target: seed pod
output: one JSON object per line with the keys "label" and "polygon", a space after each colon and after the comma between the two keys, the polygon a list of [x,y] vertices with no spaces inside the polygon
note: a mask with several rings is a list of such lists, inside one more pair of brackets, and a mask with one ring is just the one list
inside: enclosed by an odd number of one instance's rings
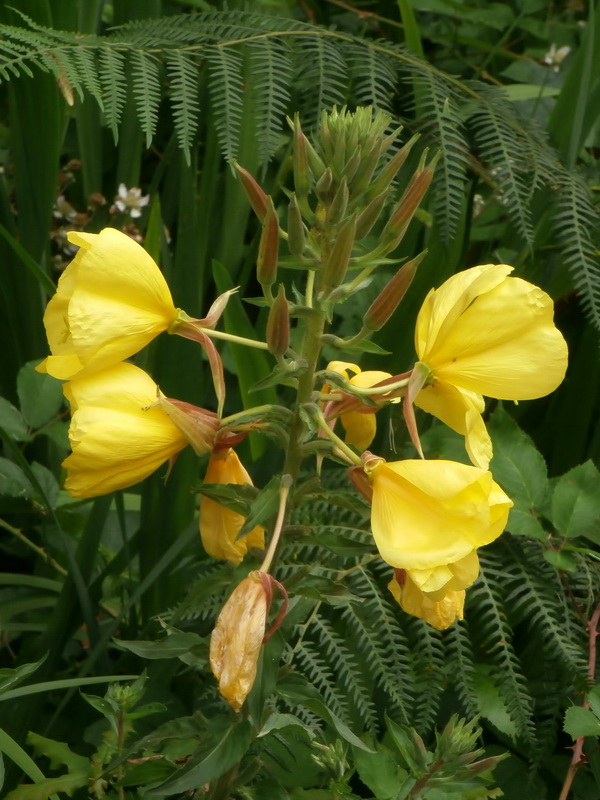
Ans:
{"label": "seed pod", "polygon": [[289,306],[285,293],[285,287],[280,283],[278,293],[270,309],[267,323],[266,338],[269,350],[273,355],[280,356],[284,355],[288,351],[290,340],[290,329]]}
{"label": "seed pod", "polygon": [[277,271],[279,248],[279,224],[277,214],[273,205],[272,199],[268,197],[268,209],[263,224],[257,259],[257,278],[262,287],[270,286],[275,282]]}
{"label": "seed pod", "polygon": [[291,254],[299,257],[303,254],[305,243],[305,231],[301,212],[297,202],[295,193],[292,193],[288,207],[288,215],[287,217],[288,227],[287,231],[288,235],[288,247]]}
{"label": "seed pod", "polygon": [[390,318],[398,306],[412,282],[418,266],[428,251],[424,252],[402,266],[387,284],[365,313],[363,320],[364,329],[371,331],[380,330]]}

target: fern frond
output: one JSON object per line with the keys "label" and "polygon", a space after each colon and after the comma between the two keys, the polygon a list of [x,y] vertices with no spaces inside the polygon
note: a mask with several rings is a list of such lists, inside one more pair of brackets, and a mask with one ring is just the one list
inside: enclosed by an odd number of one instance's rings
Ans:
{"label": "fern frond", "polygon": [[141,126],[146,138],[146,146],[149,147],[156,129],[158,118],[158,108],[161,100],[159,73],[159,62],[152,56],[139,51],[134,51],[132,55],[132,89]]}
{"label": "fern frond", "polygon": [[525,677],[512,643],[513,634],[504,608],[502,586],[488,574],[488,570],[496,568],[494,575],[498,575],[497,564],[490,552],[481,555],[481,571],[479,579],[469,591],[469,612],[467,618],[471,623],[475,620],[478,628],[471,633],[481,640],[481,648],[495,664],[494,679],[505,701],[507,710],[516,727],[518,735],[532,746],[535,740],[535,729],[533,721],[533,700],[529,691]]}
{"label": "fern frond", "polygon": [[103,93],[103,85],[98,76],[98,64],[94,52],[82,46],[74,48],[73,53],[74,65],[80,78],[84,88],[89,92],[96,101],[101,110],[104,110]]}
{"label": "fern frond", "polygon": [[102,47],[99,52],[100,79],[102,87],[103,104],[106,123],[112,131],[114,140],[117,141],[118,135],[118,129],[127,95],[127,82],[125,76],[125,58],[118,50],[107,47]]}
{"label": "fern frond", "polygon": [[411,643],[411,663],[415,676],[413,715],[415,722],[413,723],[421,735],[430,734],[435,725],[442,694],[445,688],[445,653],[442,641],[442,634],[422,620],[406,615],[404,626]]}
{"label": "fern frond", "polygon": [[392,113],[392,98],[397,94],[398,78],[397,64],[390,60],[382,59],[376,50],[368,44],[357,47],[357,42],[353,42],[345,50],[346,59],[349,65],[352,95],[357,105],[371,105],[375,108]]}
{"label": "fern frond", "polygon": [[293,69],[288,47],[285,42],[267,39],[257,43],[250,43],[249,48],[250,72],[252,79],[254,117],[259,148],[260,162],[266,164],[270,159],[279,145],[282,131],[282,121],[289,110],[290,87],[293,83]]}
{"label": "fern frond", "polygon": [[341,106],[346,102],[348,89],[345,77],[348,72],[348,67],[339,48],[325,36],[299,38],[297,42],[296,67],[296,83],[299,94],[300,115],[305,120],[307,129],[319,120],[322,110],[329,110],[334,106]]}
{"label": "fern frond", "polygon": [[186,161],[190,165],[190,150],[197,130],[199,113],[198,93],[199,67],[195,59],[177,50],[167,51],[166,57],[167,73],[170,83],[171,102],[173,110],[173,117],[178,142],[184,153]]}
{"label": "fern frond", "polygon": [[209,87],[212,103],[216,128],[224,157],[229,160],[234,159],[237,155],[243,110],[242,96],[243,86],[243,59],[241,53],[232,47],[208,47],[205,52],[208,63],[211,80]]}
{"label": "fern frond", "polygon": [[462,707],[462,712],[467,719],[475,718],[480,712],[478,699],[474,687],[474,678],[476,673],[472,646],[466,626],[462,623],[456,623],[446,632],[447,658],[446,670],[448,676],[452,681]]}
{"label": "fern frond", "polygon": [[347,698],[339,689],[336,675],[313,643],[306,641],[295,655],[296,662],[300,665],[305,676],[322,694],[329,708],[339,717],[348,722],[350,715]]}
{"label": "fern frond", "polygon": [[441,151],[441,157],[436,168],[432,185],[434,213],[446,241],[450,241],[455,234],[457,222],[461,215],[464,202],[466,174],[469,149],[462,132],[462,123],[459,116],[459,101],[455,89],[449,83],[426,71],[425,73],[414,76],[413,81],[418,88],[419,108],[422,114],[418,127],[435,145]]}

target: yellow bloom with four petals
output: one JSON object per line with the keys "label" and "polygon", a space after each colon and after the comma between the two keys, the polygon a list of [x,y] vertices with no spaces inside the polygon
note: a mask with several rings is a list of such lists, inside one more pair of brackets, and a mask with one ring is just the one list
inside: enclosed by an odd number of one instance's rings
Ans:
{"label": "yellow bloom with four petals", "polygon": [[493,479],[489,471],[455,462],[439,460],[435,461],[409,460],[388,463],[375,460],[365,468],[371,477],[373,492],[371,518],[371,526],[377,547],[383,559],[393,567],[406,570],[419,590],[430,593],[462,590],[471,585],[478,575],[479,567],[476,549],[495,540],[505,528],[512,502]]}
{"label": "yellow bloom with four petals", "polygon": [[[256,526],[243,538],[237,538],[245,520],[244,516],[206,496],[201,498],[199,525],[202,542],[206,552],[216,558],[227,560],[235,564],[240,563],[250,547],[264,548],[264,529],[260,526]],[[250,476],[242,464],[236,452],[231,448],[216,448],[211,454],[204,480],[207,484],[253,484]]]}
{"label": "yellow bloom with four petals", "polygon": [[134,485],[152,473],[186,446],[189,440],[157,403],[157,385],[144,371],[129,363],[123,362],[97,373],[75,379],[64,384],[63,391],[71,406],[72,418],[69,433],[72,452],[62,464],[67,470],[66,488],[73,497],[92,497]]}
{"label": "yellow bloom with four petals", "polygon": [[67,239],[81,248],[59,279],[57,291],[46,308],[44,322],[51,353],[37,369],[60,379],[67,380],[95,372],[122,361],[137,352],[175,322],[177,314],[167,283],[155,262],[141,246],[128,236],[115,229],[106,228],[99,234],[70,231]]}
{"label": "yellow bloom with four petals", "polygon": [[491,443],[481,416],[484,406],[483,395],[499,399],[518,401],[542,397],[558,387],[564,377],[568,360],[567,343],[553,323],[553,300],[538,287],[519,278],[507,277],[513,268],[506,265],[482,265],[460,272],[429,293],[418,314],[415,335],[415,345],[419,361],[431,372],[427,384],[416,397],[414,403],[466,437],[466,447],[473,464],[486,469],[492,454]]}

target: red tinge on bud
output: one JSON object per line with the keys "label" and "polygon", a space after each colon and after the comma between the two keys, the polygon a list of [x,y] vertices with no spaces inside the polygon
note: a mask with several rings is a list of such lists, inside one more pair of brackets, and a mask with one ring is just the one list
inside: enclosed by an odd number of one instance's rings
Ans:
{"label": "red tinge on bud", "polygon": [[212,451],[219,425],[219,418],[214,412],[204,409],[183,401],[169,398],[159,395],[158,404],[176,426],[184,435],[198,457]]}

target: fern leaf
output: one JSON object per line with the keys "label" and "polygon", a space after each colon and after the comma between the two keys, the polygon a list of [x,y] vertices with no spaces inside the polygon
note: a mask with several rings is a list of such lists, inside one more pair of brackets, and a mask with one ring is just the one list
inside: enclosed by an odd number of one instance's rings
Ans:
{"label": "fern leaf", "polygon": [[323,110],[329,110],[335,105],[341,106],[347,101],[347,85],[345,77],[348,73],[348,67],[339,48],[325,36],[299,38],[296,66],[296,81],[299,91],[300,113],[308,128],[317,122]]}
{"label": "fern leaf", "polygon": [[243,111],[243,61],[241,53],[232,47],[210,47],[205,50],[211,80],[210,85],[210,92],[214,115],[214,120],[224,157],[229,160],[233,159],[237,156]]}
{"label": "fern leaf", "polygon": [[98,75],[98,66],[93,52],[82,45],[73,50],[73,54],[74,64],[81,79],[83,86],[94,98],[98,104],[102,111],[104,107],[102,93],[102,85]]}
{"label": "fern leaf", "polygon": [[156,128],[158,117],[158,109],[161,96],[159,76],[159,62],[152,56],[139,51],[134,51],[132,55],[132,88],[139,120],[146,139],[146,147],[150,146]]}
{"label": "fern leaf", "polygon": [[290,98],[290,87],[293,83],[293,75],[292,64],[288,49],[283,43],[267,39],[249,46],[249,59],[252,84],[254,115],[258,141],[260,162],[266,164],[273,155],[280,143],[282,131],[282,123],[288,110],[288,105]]}
{"label": "fern leaf", "polygon": [[125,57],[117,50],[107,46],[100,49],[99,54],[100,79],[102,88],[103,104],[106,123],[112,131],[115,142],[118,138],[118,128],[127,95],[127,83],[125,77]]}
{"label": "fern leaf", "polygon": [[199,69],[195,59],[176,50],[167,52],[167,73],[170,80],[171,98],[175,128],[179,144],[184,153],[186,161],[190,165],[190,150],[197,130],[199,113],[198,92]]}
{"label": "fern leaf", "polygon": [[382,59],[377,50],[369,43],[357,41],[352,42],[350,47],[345,48],[346,58],[350,66],[350,71],[352,94],[357,105],[371,105],[375,108],[392,113],[392,98],[396,95],[398,82],[397,66],[394,61],[387,59]]}

